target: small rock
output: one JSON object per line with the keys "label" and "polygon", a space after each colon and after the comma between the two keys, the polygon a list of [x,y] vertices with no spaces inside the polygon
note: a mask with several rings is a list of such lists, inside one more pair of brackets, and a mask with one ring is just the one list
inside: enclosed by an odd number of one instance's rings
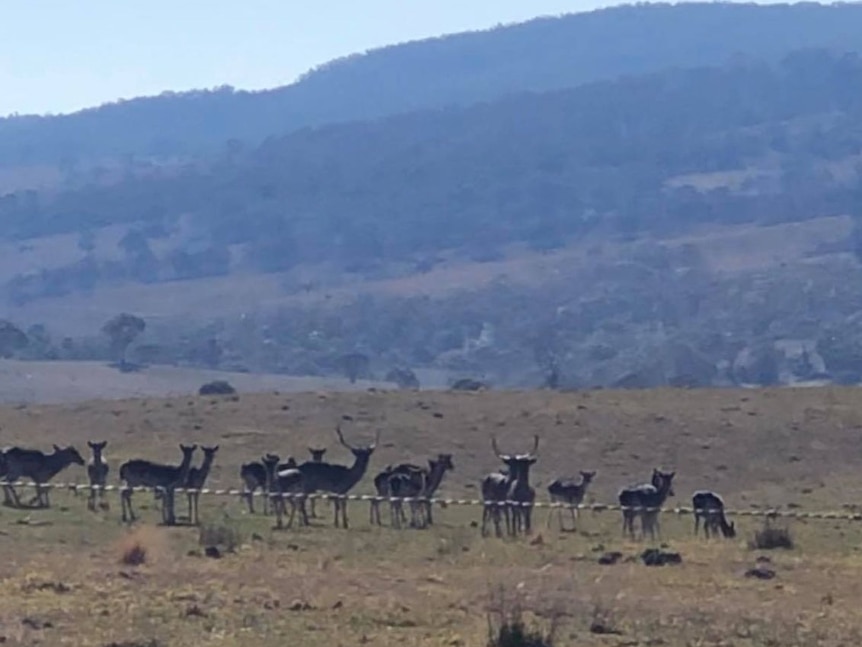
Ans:
{"label": "small rock", "polygon": [[251,538],[254,541],[263,541],[264,539],[260,534],[256,533],[252,533]]}
{"label": "small rock", "polygon": [[530,540],[529,544],[532,546],[541,546],[545,543],[542,535],[538,533],[538,535],[531,540]]}
{"label": "small rock", "polygon": [[46,620],[42,620],[42,619],[30,616],[27,616],[22,619],[21,624],[25,626],[35,630],[39,630],[53,627],[52,621]]}
{"label": "small rock", "polygon": [[746,578],[750,578],[764,580],[770,580],[776,577],[776,572],[772,569],[762,566],[757,566],[748,570],[744,574]]}
{"label": "small rock", "polygon": [[603,565],[612,565],[618,563],[623,556],[621,552],[615,551],[610,552],[606,552],[600,556],[598,560],[598,564]]}
{"label": "small rock", "polygon": [[641,559],[645,565],[650,566],[678,565],[682,563],[682,558],[680,554],[675,552],[669,552],[654,548],[645,550],[641,555]]}
{"label": "small rock", "polygon": [[222,552],[215,546],[207,546],[204,552],[205,556],[211,558],[218,559],[222,557]]}
{"label": "small rock", "polygon": [[302,611],[311,610],[312,606],[308,603],[304,601],[300,600],[295,600],[289,605],[288,609],[291,611]]}
{"label": "small rock", "polygon": [[335,610],[343,608],[344,605],[342,600],[338,600],[333,604],[331,608]]}

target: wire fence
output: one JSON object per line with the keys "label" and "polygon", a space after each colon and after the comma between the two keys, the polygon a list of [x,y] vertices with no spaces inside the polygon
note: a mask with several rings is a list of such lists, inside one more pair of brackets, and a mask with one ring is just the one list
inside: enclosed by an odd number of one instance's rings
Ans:
{"label": "wire fence", "polygon": [[[486,507],[498,507],[590,511],[595,513],[610,512],[655,512],[680,516],[708,513],[712,511],[688,506],[660,507],[625,506],[617,504],[591,503],[574,504],[563,502],[522,502],[510,500],[485,501],[480,499],[446,498],[396,497],[356,494],[314,493],[305,494],[293,493],[271,493],[229,488],[220,489],[214,488],[174,488],[174,494],[198,494],[204,496],[229,497],[262,497],[304,500],[333,500],[385,503],[421,503],[444,508],[451,506]],[[785,510],[759,506],[748,509],[735,509],[725,508],[723,512],[726,516],[815,520],[862,521],[862,512]],[[153,493],[164,491],[164,488],[143,486],[109,485],[102,486],[76,483],[54,483],[38,484],[18,481],[2,485],[47,490],[64,490],[76,493],[85,492],[148,492]]]}

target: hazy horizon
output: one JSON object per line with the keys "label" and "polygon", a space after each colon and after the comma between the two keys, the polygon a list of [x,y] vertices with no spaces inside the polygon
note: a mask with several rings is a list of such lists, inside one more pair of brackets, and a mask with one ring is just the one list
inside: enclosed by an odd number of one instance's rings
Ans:
{"label": "hazy horizon", "polygon": [[114,101],[164,92],[211,88],[227,84],[239,89],[256,90],[286,85],[311,68],[338,57],[396,43],[529,20],[538,16],[580,12],[612,4],[593,0],[536,0],[530,3],[513,0],[465,4],[451,0],[405,4],[400,0],[367,0],[361,4],[342,0],[327,0],[307,5],[261,0],[218,6],[196,2],[173,3],[163,0],[117,3],[112,0],[90,0],[84,9],[61,0],[48,0],[38,3],[15,3],[6,8],[4,37],[0,41],[0,115],[66,113]]}

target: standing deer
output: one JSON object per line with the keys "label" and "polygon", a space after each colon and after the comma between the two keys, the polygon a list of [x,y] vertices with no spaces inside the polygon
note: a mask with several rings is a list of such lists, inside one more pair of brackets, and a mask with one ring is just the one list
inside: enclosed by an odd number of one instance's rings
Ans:
{"label": "standing deer", "polygon": [[[266,468],[262,462],[253,462],[242,464],[240,468],[240,475],[243,486],[243,491],[239,498],[246,500],[250,514],[254,514],[254,510],[253,499],[255,491],[260,487],[266,495],[266,490],[267,475]],[[264,496],[264,515],[268,514],[268,497]]]}
{"label": "standing deer", "polygon": [[[323,462],[323,458],[327,451],[327,448],[321,448],[309,447],[308,450],[312,458],[312,462],[319,463]],[[316,499],[311,497],[310,504],[311,508],[310,513],[310,518],[317,518],[316,511]]]}
{"label": "standing deer", "polygon": [[[580,481],[570,478],[558,478],[549,485],[547,489],[552,503],[564,503],[569,506],[573,524],[572,531],[574,531],[577,523],[577,506],[581,505],[588,487],[596,475],[596,471],[580,471]],[[557,515],[561,531],[567,531],[563,519],[563,508],[557,508]],[[547,528],[551,528],[553,517],[553,510],[549,510]]]}
{"label": "standing deer", "polygon": [[[351,467],[323,462],[307,461],[296,468],[302,473],[302,489],[304,494],[312,494],[318,492],[325,492],[339,496],[334,499],[335,517],[335,526],[339,527],[339,517],[342,522],[342,527],[348,528],[347,512],[347,500],[343,496],[360,481],[366,472],[371,456],[376,448],[381,433],[378,429],[373,443],[367,446],[351,446],[345,441],[339,424],[335,430],[341,444],[351,451],[354,457],[354,462]],[[300,501],[304,513],[304,501]]]}
{"label": "standing deer", "polygon": [[105,499],[105,488],[109,471],[109,467],[104,457],[103,451],[107,444],[107,441],[96,442],[88,441],[88,445],[92,452],[92,457],[88,463],[87,470],[90,486],[90,490],[88,500],[88,509],[92,511],[96,511],[96,502],[98,497],[100,508],[107,509],[108,505]]}
{"label": "standing deer", "polygon": [[188,490],[194,490],[187,493],[188,506],[189,512],[189,522],[195,525],[199,524],[198,506],[200,494],[200,490],[203,488],[212,466],[216,454],[219,448],[219,444],[211,447],[202,446],[201,448],[204,454],[203,461],[199,468],[190,468],[184,483],[184,487]]}
{"label": "standing deer", "polygon": [[293,459],[289,458],[286,464],[278,464],[279,456],[272,454],[267,454],[262,461],[267,471],[268,491],[268,497],[272,499],[272,507],[277,517],[276,528],[281,529],[283,525],[283,517],[285,513],[286,500],[290,500],[291,512],[287,527],[291,528],[298,506],[301,514],[301,524],[308,526],[308,519],[304,506],[304,497],[302,485],[302,475]]}
{"label": "standing deer", "polygon": [[[429,459],[427,467],[406,463],[388,466],[375,477],[374,483],[377,494],[380,498],[397,496],[392,491],[390,479],[397,475],[405,475],[410,477],[413,485],[401,484],[401,489],[416,490],[419,479],[425,479],[426,483],[422,488],[424,492],[423,497],[430,498],[438,489],[447,470],[454,469],[451,454],[441,454],[435,459]],[[406,517],[399,502],[390,502],[391,522],[393,526],[402,523],[406,523]],[[372,499],[370,510],[370,523],[381,525],[379,510],[380,499]],[[424,502],[426,518],[429,525],[433,524],[432,507],[430,503]],[[393,517],[396,513],[401,516],[398,521]],[[401,496],[413,496],[405,494]]]}
{"label": "standing deer", "polygon": [[645,538],[648,531],[653,539],[658,528],[658,517],[661,507],[669,496],[674,496],[672,482],[675,472],[665,472],[654,468],[651,483],[629,486],[620,491],[618,498],[620,504],[623,508],[623,535],[628,530],[632,540],[635,536],[634,527],[634,518],[640,515],[642,527],[642,537]]}
{"label": "standing deer", "polygon": [[33,501],[37,502],[42,507],[50,507],[48,489],[43,486],[62,470],[73,464],[84,466],[85,462],[77,450],[72,446],[62,448],[54,443],[52,454],[46,454],[39,450],[16,447],[6,448],[3,453],[5,468],[5,474],[3,478],[6,501],[20,507],[20,500],[17,493],[11,484],[22,478],[30,478],[36,485],[36,496]]}
{"label": "standing deer", "polygon": [[706,537],[710,538],[710,532],[715,535],[720,531],[725,538],[732,538],[736,536],[735,523],[728,523],[724,513],[724,502],[721,496],[712,491],[700,490],[694,493],[692,499],[695,521],[695,536],[697,536],[701,519],[704,519],[704,533]]}
{"label": "standing deer", "polygon": [[132,459],[122,464],[119,473],[123,486],[121,490],[122,518],[124,522],[128,520],[134,521],[136,517],[132,507],[132,488],[139,487],[147,487],[158,488],[163,491],[162,515],[164,524],[171,525],[176,524],[175,507],[175,489],[183,484],[187,479],[194,452],[197,448],[196,444],[188,446],[180,444],[183,457],[179,465],[173,465],[158,463],[143,459]]}
{"label": "standing deer", "polygon": [[437,459],[429,459],[429,468],[417,468],[412,465],[401,465],[393,469],[387,478],[389,495],[397,499],[391,502],[392,508],[391,516],[393,525],[399,527],[402,520],[406,520],[403,510],[403,498],[423,499],[411,502],[411,526],[423,528],[432,524],[431,505],[430,499],[441,483],[447,470],[454,469],[450,454],[439,454]]}
{"label": "standing deer", "polygon": [[501,514],[505,514],[507,531],[510,535],[515,535],[522,529],[527,533],[531,533],[531,519],[532,505],[535,499],[535,490],[529,485],[529,470],[537,460],[536,454],[539,443],[539,435],[534,435],[534,445],[531,451],[525,454],[504,454],[500,452],[494,436],[492,435],[492,448],[496,455],[508,468],[507,472],[500,471],[489,474],[481,481],[481,488],[484,504],[482,526],[482,536],[486,535],[486,526],[489,518],[494,521],[496,535],[501,537],[500,520]]}

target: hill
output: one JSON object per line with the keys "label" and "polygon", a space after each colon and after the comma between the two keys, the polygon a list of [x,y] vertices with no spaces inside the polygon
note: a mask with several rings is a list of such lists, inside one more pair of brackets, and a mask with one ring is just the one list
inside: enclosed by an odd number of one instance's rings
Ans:
{"label": "hill", "polygon": [[[526,93],[474,106],[417,112],[372,121],[308,128],[164,177],[130,177],[117,183],[51,193],[13,193],[0,202],[5,263],[0,263],[8,319],[47,325],[18,356],[103,360],[109,349],[97,326],[121,309],[137,312],[150,321],[138,343],[144,363],[183,363],[318,376],[339,372],[343,358],[359,352],[372,375],[405,366],[485,377],[500,385],[642,386],[857,381],[862,380],[862,352],[858,348],[861,230],[854,217],[860,198],[862,63],[858,55],[803,49],[773,64],[755,61],[666,71],[545,93]],[[90,338],[66,341],[84,329]]]}
{"label": "hill", "polygon": [[243,142],[254,145],[269,136],[326,123],[361,120],[423,109],[465,105],[493,100],[512,93],[560,89],[618,76],[654,72],[670,67],[722,64],[734,56],[774,62],[796,48],[827,47],[842,51],[862,50],[862,9],[858,5],[802,3],[764,6],[733,3],[685,3],[681,4],[640,4],[535,20],[529,22],[384,47],[322,64],[288,86],[260,92],[235,91],[229,87],[127,100],[63,116],[14,116],[0,120],[0,166],[60,165],[72,177],[90,177],[111,160],[122,159],[126,165],[151,159],[167,160],[221,151],[231,139],[233,149]]}

